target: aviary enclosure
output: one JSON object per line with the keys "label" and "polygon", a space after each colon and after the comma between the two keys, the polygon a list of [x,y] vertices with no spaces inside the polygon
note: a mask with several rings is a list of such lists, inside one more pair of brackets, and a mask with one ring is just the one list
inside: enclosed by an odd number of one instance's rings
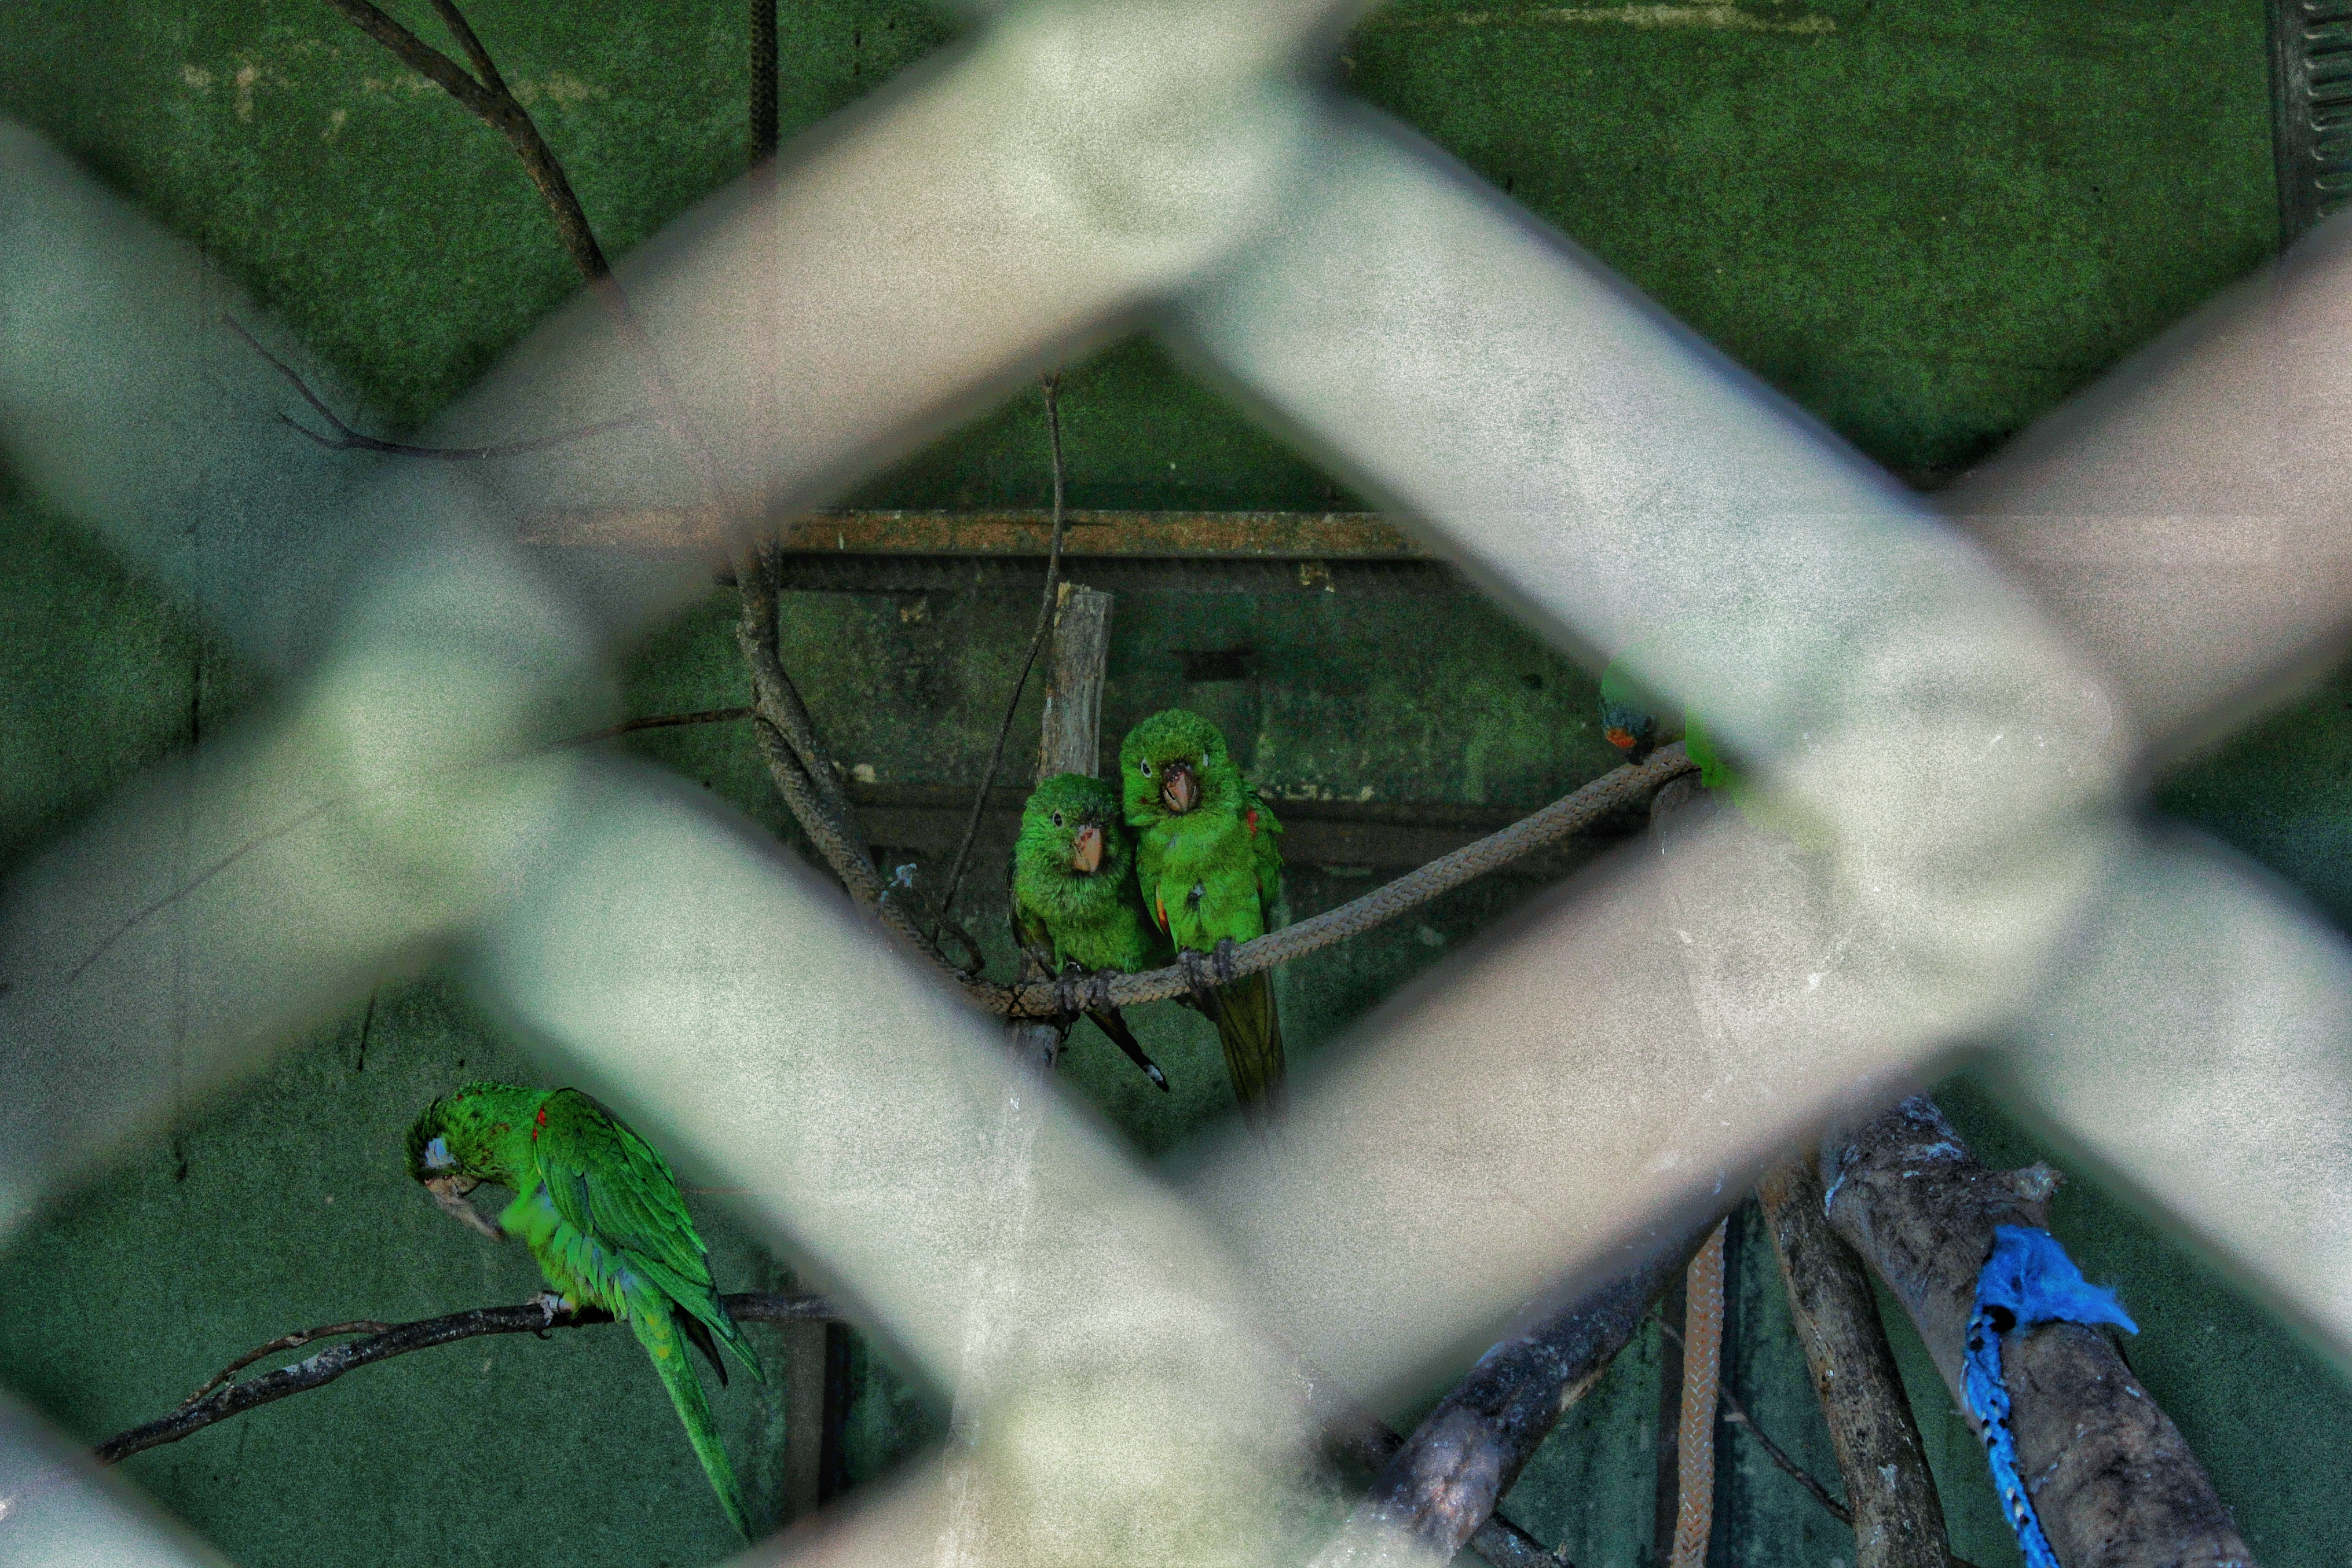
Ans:
{"label": "aviary enclosure", "polygon": [[1895,1566],[2335,1564],[2347,1553],[2347,783],[2345,310],[2336,12],[2314,0],[1546,5],[597,4],[25,4],[0,12],[0,1562],[310,1564],[872,1562]]}

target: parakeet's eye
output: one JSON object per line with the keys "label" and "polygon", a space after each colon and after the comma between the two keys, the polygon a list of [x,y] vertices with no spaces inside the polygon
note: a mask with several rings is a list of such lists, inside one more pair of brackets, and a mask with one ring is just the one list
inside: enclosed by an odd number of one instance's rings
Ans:
{"label": "parakeet's eye", "polygon": [[1150,777],[1153,772],[1150,763],[1147,760],[1143,760],[1139,763],[1139,771],[1143,776]]}
{"label": "parakeet's eye", "polygon": [[1053,825],[1057,827],[1064,826],[1064,814],[1056,810],[1052,816]]}

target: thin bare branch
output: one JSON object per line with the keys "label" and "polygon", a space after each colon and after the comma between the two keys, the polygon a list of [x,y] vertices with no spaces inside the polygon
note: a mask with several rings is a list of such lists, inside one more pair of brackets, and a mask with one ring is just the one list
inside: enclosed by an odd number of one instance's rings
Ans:
{"label": "thin bare branch", "polygon": [[1046,416],[1052,472],[1052,521],[1046,577],[1036,624],[979,789],[940,905],[943,910],[951,910],[977,835],[988,796],[995,780],[1027,679],[1050,635],[1056,598],[1060,561],[1066,531],[1065,466],[1058,409],[1059,371],[1040,378]]}
{"label": "thin bare branch", "polygon": [[336,10],[411,67],[446,90],[459,104],[507,139],[550,211],[565,250],[587,281],[596,285],[610,277],[611,269],[575,194],[529,113],[507,89],[472,31],[448,0],[435,0],[436,8],[485,75],[480,81],[368,0],[327,0]]}
{"label": "thin bare branch", "polygon": [[[259,1406],[330,1384],[355,1368],[427,1348],[486,1335],[536,1333],[614,1321],[610,1314],[592,1309],[551,1319],[536,1302],[509,1307],[483,1308],[398,1325],[350,1322],[289,1334],[242,1356],[169,1415],[110,1437],[92,1450],[96,1462],[109,1466],[147,1449],[180,1440],[205,1427]],[[727,1310],[739,1322],[781,1322],[836,1320],[841,1315],[824,1297],[812,1295],[748,1293],[725,1296]],[[293,1348],[315,1338],[364,1331],[366,1337],[324,1348],[302,1361],[239,1383],[226,1381],[236,1371],[277,1350]]]}
{"label": "thin bare branch", "polygon": [[481,73],[479,80],[367,0],[326,0],[355,26],[439,86],[506,140],[542,198],[557,229],[559,240],[634,355],[657,419],[692,466],[701,486],[703,505],[716,505],[719,495],[715,459],[690,420],[652,341],[611,275],[612,269],[567,176],[526,109],[508,88],[488,52],[452,0],[433,0],[436,12]]}
{"label": "thin bare branch", "polygon": [[446,460],[480,460],[530,453],[643,423],[648,416],[643,414],[631,415],[541,437],[513,442],[467,447],[424,447],[371,437],[352,427],[316,395],[300,374],[261,344],[243,324],[229,315],[220,320],[294,387],[299,395],[333,427],[333,436],[322,436],[280,412],[278,420],[319,446],[333,450],[368,450],[412,458]]}
{"label": "thin bare branch", "polygon": [[[1821,1481],[1780,1448],[1763,1429],[1757,1426],[1727,1384],[1718,1384],[1717,1395],[1724,1421],[1743,1427],[1759,1443],[1774,1464],[1797,1481],[1830,1513],[1850,1528],[1853,1516],[1846,1505],[1837,1500]],[[1684,1334],[1654,1312],[1651,1317],[1663,1334],[1678,1346],[1685,1344]]]}
{"label": "thin bare branch", "polygon": [[727,708],[684,713],[639,717],[575,737],[564,744],[585,744],[646,731],[731,721],[754,717],[755,710],[747,706]]}
{"label": "thin bare branch", "polygon": [[491,58],[467,20],[450,0],[432,0],[436,12],[467,56],[476,76],[492,94],[511,99],[511,95]]}

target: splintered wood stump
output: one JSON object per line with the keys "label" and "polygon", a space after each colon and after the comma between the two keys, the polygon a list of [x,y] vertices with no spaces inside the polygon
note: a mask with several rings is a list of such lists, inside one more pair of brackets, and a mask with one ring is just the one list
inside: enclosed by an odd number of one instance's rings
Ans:
{"label": "splintered wood stump", "polygon": [[[2077,1324],[2050,1323],[2005,1340],[2002,1365],[2011,1401],[2018,1464],[2043,1531],[2063,1568],[2252,1568],[2252,1557],[2182,1436],[2098,1331]],[[2046,1228],[2047,1169],[1994,1172],[1973,1159],[1932,1101],[1916,1096],[1848,1132],[1831,1131],[1820,1155],[1830,1224],[1903,1302],[1960,1409],[1962,1358],[1979,1276],[2000,1224]]]}
{"label": "splintered wood stump", "polygon": [[1787,1289],[1790,1309],[1837,1454],[1856,1538],[1855,1568],[1948,1568],[1950,1559],[1940,1503],[1916,1426],[1863,1263],[1832,1230],[1822,1211],[1822,1189],[1811,1152],[1785,1161],[1764,1176],[1757,1190]]}

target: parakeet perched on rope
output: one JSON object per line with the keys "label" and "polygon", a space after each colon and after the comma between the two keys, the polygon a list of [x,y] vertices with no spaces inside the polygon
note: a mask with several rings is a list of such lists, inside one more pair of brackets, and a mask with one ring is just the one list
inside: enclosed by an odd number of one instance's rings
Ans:
{"label": "parakeet perched on rope", "polygon": [[[1136,972],[1164,966],[1173,957],[1170,942],[1147,916],[1134,873],[1133,844],[1124,822],[1118,792],[1107,782],[1073,772],[1044,780],[1024,805],[1012,867],[1012,902],[1015,939],[1053,975],[1068,970]],[[1087,1005],[1086,1014],[1164,1092],[1170,1088],[1164,1074],[1144,1051],[1115,1006]]]}
{"label": "parakeet perched on rope", "polygon": [[1628,668],[1628,654],[1612,661],[1603,672],[1600,686],[1603,737],[1638,764],[1658,745],[1680,737],[1692,762],[1698,767],[1702,784],[1708,789],[1737,788],[1737,774],[1716,746],[1699,714],[1655,696]]}
{"label": "parakeet perched on rope", "polygon": [[1769,795],[1724,754],[1696,708],[1678,705],[1659,698],[1633,673],[1628,662],[1640,659],[1639,647],[1610,662],[1599,682],[1603,737],[1638,765],[1658,745],[1679,737],[1704,788],[1723,793],[1750,826],[1782,837],[1805,848],[1817,850],[1832,842],[1834,835],[1800,803]]}
{"label": "parakeet perched on rope", "polygon": [[[579,1090],[476,1082],[433,1102],[412,1125],[405,1141],[409,1172],[446,1211],[491,1236],[502,1233],[524,1240],[551,1289],[541,1303],[551,1322],[558,1313],[596,1307],[630,1324],[667,1391],[729,1521],[750,1537],[738,1485],[687,1347],[698,1348],[726,1382],[714,1335],[763,1381],[759,1360],[713,1285],[706,1250],[683,1204],[675,1175],[660,1153],[606,1108]],[[484,1181],[509,1187],[516,1194],[493,1227],[465,1200]]]}
{"label": "parakeet perched on rope", "polygon": [[[1224,942],[1244,942],[1265,933],[1269,911],[1280,896],[1279,823],[1237,769],[1217,728],[1196,713],[1172,708],[1150,716],[1130,730],[1121,747],[1122,792],[1127,823],[1137,831],[1138,883],[1155,925],[1184,951],[1223,954]],[[1261,1125],[1278,1096],[1286,1068],[1271,974],[1260,972],[1215,986],[1197,985],[1194,1002],[1215,1021],[1238,1102],[1254,1124]]]}

